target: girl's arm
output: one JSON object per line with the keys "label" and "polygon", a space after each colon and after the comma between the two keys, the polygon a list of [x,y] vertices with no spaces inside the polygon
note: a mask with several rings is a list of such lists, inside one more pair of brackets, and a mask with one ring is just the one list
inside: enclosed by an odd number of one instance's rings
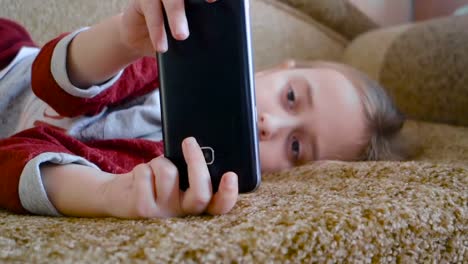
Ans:
{"label": "girl's arm", "polygon": [[[167,48],[167,38],[164,25],[162,7],[165,9],[172,35],[179,40],[187,38],[189,33],[184,8],[184,0],[130,0],[129,4],[123,13],[107,19],[100,23],[74,36],[70,43],[66,43],[66,56],[59,52],[57,58],[60,62],[51,60],[59,42],[65,45],[61,40],[63,36],[51,41],[42,48],[32,67],[32,88],[34,93],[62,116],[71,117],[82,115],[94,115],[101,112],[104,107],[116,105],[124,100],[145,94],[157,88],[158,84],[156,61],[156,52],[164,52]],[[96,87],[114,76],[128,64],[121,77],[110,87],[106,87],[107,83],[102,87]],[[50,68],[57,68],[66,68],[64,75],[59,70],[60,84]],[[142,58],[134,63],[138,58]]]}
{"label": "girl's arm", "polygon": [[92,85],[102,83],[114,76],[123,68],[142,56],[141,51],[129,47],[122,43],[119,28],[122,21],[122,15],[118,15],[107,19],[76,36],[69,46],[68,53],[67,67],[70,80],[76,87],[88,87]]}
{"label": "girl's arm", "polygon": [[[122,14],[110,18],[94,26],[89,30],[78,35],[70,45],[69,50],[68,71],[73,84],[79,87],[88,87],[89,85],[101,83],[115,75],[118,71],[138,58],[144,56],[155,56],[157,52],[163,52],[167,50],[167,38],[164,24],[163,9],[165,10],[172,35],[176,40],[185,40],[189,34],[187,21],[185,13],[184,0],[130,0],[129,4]],[[206,2],[215,2],[212,0]]]}
{"label": "girl's arm", "polygon": [[[179,180],[177,168],[167,159],[162,156],[151,160],[147,156],[156,157],[157,147],[154,143],[142,140],[125,142],[121,140],[101,142],[94,146],[89,146],[55,129],[46,127],[36,127],[17,134],[9,138],[0,140],[0,167],[3,171],[0,175],[0,207],[19,213],[31,212],[38,214],[94,217],[101,216],[112,216],[126,218],[147,218],[192,215],[206,212],[212,214],[223,214],[229,212],[235,204],[238,196],[237,174],[228,172],[223,176],[217,193],[212,193],[210,175],[201,150],[195,140],[185,140],[183,146],[184,157],[188,165],[190,189],[182,193],[179,188]],[[126,144],[133,145],[135,149],[122,147]],[[38,184],[37,177],[41,178]]]}
{"label": "girl's arm", "polygon": [[201,150],[197,142],[193,139],[184,140],[183,147],[184,156],[188,165],[190,188],[183,193],[179,188],[179,179],[177,169],[169,160],[161,156],[149,162],[137,165],[132,171],[122,174],[115,174],[105,173],[94,168],[74,164],[62,165],[44,165],[42,170],[44,185],[51,201],[60,213],[71,216],[99,217],[108,216],[127,218],[158,218],[191,215],[196,215],[206,212],[214,215],[227,213],[231,210],[237,201],[238,191],[237,175],[231,172],[223,175],[219,190],[216,194],[212,194],[210,176]]}
{"label": "girl's arm", "polygon": [[111,216],[106,213],[106,201],[102,186],[115,175],[103,172],[95,168],[76,164],[57,165],[57,164],[48,163],[41,166],[41,172],[44,186],[47,191],[47,195],[54,206],[61,214],[69,216],[88,217],[98,217]]}

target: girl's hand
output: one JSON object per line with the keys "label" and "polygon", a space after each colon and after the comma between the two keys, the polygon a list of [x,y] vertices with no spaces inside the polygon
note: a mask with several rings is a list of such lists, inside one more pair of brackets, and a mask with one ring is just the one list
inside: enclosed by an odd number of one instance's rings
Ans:
{"label": "girl's hand", "polygon": [[227,214],[235,205],[238,195],[238,178],[235,173],[229,172],[223,175],[218,192],[213,195],[210,175],[202,151],[194,138],[186,138],[182,145],[184,157],[187,163],[190,187],[184,192],[180,191],[178,170],[172,162],[163,157],[159,157],[146,164],[140,164],[127,174],[119,175],[107,183],[104,189],[104,196],[107,201],[108,215],[125,218],[151,218],[170,217],[190,215],[198,215],[206,212],[212,215]]}
{"label": "girl's hand", "polygon": [[[163,8],[166,12],[170,29],[173,37],[178,40],[184,40],[189,36],[189,32],[187,20],[185,12],[185,0],[131,0],[123,14],[120,28],[121,36],[121,41],[131,48],[140,51],[143,56],[154,56],[155,52],[165,52],[168,48],[166,32],[164,25]],[[215,0],[205,0],[210,3],[217,1]]]}

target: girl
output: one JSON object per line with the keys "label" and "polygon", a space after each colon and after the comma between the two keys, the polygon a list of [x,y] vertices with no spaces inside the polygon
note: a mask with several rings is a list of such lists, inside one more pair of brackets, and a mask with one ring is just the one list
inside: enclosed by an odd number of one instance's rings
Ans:
{"label": "girl", "polygon": [[[26,31],[11,21],[1,19],[0,64],[4,68],[0,73],[0,101],[2,126],[0,132],[4,139],[0,140],[0,166],[4,172],[0,175],[0,207],[14,211],[48,215],[138,218],[171,217],[207,213],[214,215],[228,213],[234,206],[238,198],[237,175],[231,171],[223,174],[218,193],[212,193],[209,172],[199,145],[194,138],[188,138],[181,144],[188,167],[190,188],[184,192],[179,190],[177,169],[170,161],[162,156],[157,67],[154,53],[167,50],[167,42],[162,15],[162,7],[166,10],[171,33],[177,40],[185,40],[189,35],[183,0],[131,0],[123,13],[107,19],[97,25],[60,36],[39,49],[35,48]],[[404,120],[382,88],[363,74],[344,65],[325,62],[315,62],[308,65],[290,60],[277,67],[256,74],[256,85],[261,166],[263,172],[277,171],[317,160],[334,159],[345,160],[402,158],[400,151],[393,142],[400,130]]]}

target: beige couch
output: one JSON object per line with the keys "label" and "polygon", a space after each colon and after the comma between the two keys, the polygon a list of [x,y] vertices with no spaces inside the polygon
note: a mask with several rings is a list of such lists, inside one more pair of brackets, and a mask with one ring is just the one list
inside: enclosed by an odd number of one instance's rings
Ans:
{"label": "beige couch", "polygon": [[[468,127],[468,80],[467,17],[450,18],[418,24],[381,29],[345,0],[251,0],[255,58],[257,69],[267,68],[288,58],[307,59],[327,59],[348,63],[364,71],[384,84],[402,109],[415,120],[407,123],[405,133],[419,138],[422,143],[422,153],[413,160],[405,162],[362,162],[348,163],[332,161],[308,165],[277,174],[264,175],[264,182],[256,193],[241,196],[237,206],[230,214],[218,217],[203,216],[178,219],[137,221],[105,219],[54,218],[14,215],[0,210],[0,262],[87,262],[91,263],[118,262],[232,262],[356,262],[363,263],[462,262],[467,260],[468,223],[467,219],[468,187]],[[100,18],[117,12],[124,7],[126,0],[40,0],[0,0],[0,15],[19,20],[31,30],[34,37],[41,44],[59,33],[95,22]]]}

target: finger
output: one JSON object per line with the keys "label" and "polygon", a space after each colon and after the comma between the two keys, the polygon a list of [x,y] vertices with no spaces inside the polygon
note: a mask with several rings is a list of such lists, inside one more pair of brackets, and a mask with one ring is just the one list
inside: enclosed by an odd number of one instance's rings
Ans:
{"label": "finger", "polygon": [[232,210],[236,203],[238,198],[238,176],[232,172],[224,174],[221,180],[219,188],[217,193],[213,197],[211,201],[206,210],[206,212],[212,215],[216,215],[225,214]]}
{"label": "finger", "polygon": [[206,0],[206,2],[211,3],[213,3],[217,1],[218,0]]}
{"label": "finger", "polygon": [[184,212],[190,214],[200,214],[205,211],[212,197],[212,188],[210,174],[207,167],[204,156],[198,144],[195,139],[192,137],[184,140],[182,144],[183,153],[187,164],[189,183],[189,187],[183,196],[182,207]]}
{"label": "finger", "polygon": [[133,182],[136,188],[135,213],[137,217],[148,218],[153,218],[159,216],[159,211],[155,200],[156,196],[154,188],[154,179],[152,171],[150,167],[146,164],[139,164],[133,169],[133,173],[132,177],[134,177]]}
{"label": "finger", "polygon": [[180,194],[179,181],[179,176],[177,168],[171,161],[164,157],[160,156],[149,163],[154,173],[155,177],[156,200],[157,206],[163,212],[165,217],[169,217],[182,216],[182,212],[179,201]]}
{"label": "finger", "polygon": [[164,9],[166,13],[171,31],[174,38],[178,40],[182,40],[186,39],[189,35],[189,31],[188,24],[185,11],[185,4],[184,0],[163,0]]}
{"label": "finger", "polygon": [[168,48],[166,32],[164,25],[163,13],[161,1],[157,0],[152,1],[144,1],[143,11],[144,13],[148,31],[150,36],[151,41],[154,48],[157,52],[165,52]]}

